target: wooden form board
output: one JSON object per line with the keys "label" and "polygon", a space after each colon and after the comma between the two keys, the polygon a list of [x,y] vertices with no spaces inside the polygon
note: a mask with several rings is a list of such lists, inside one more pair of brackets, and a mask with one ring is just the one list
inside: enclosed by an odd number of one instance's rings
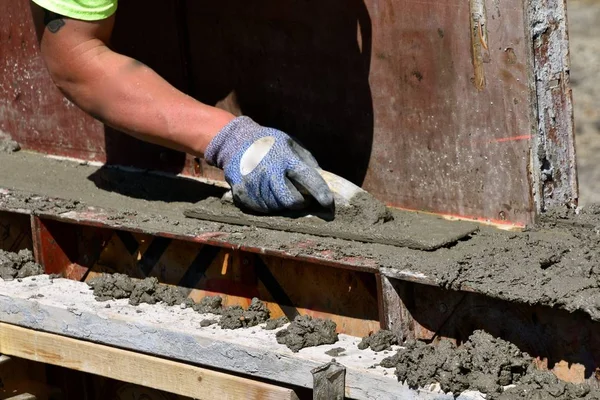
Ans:
{"label": "wooden form board", "polygon": [[198,399],[259,400],[298,400],[293,390],[261,382],[138,353],[57,335],[11,325],[0,322],[0,353],[77,370],[157,389]]}
{"label": "wooden form board", "polygon": [[[588,338],[598,338],[598,324],[581,312],[571,313],[552,308],[527,304],[504,297],[499,292],[478,294],[466,285],[459,291],[445,290],[407,264],[407,269],[341,264],[333,266],[318,258],[287,261],[289,255],[283,252],[277,257],[264,257],[272,260],[272,271],[286,276],[277,278],[280,284],[298,283],[298,291],[286,292],[292,296],[294,306],[314,297],[320,301],[307,305],[312,315],[327,317],[328,313],[342,312],[346,317],[355,304],[351,298],[362,291],[360,302],[368,298],[368,280],[355,282],[360,275],[332,271],[346,269],[373,274],[377,287],[377,300],[382,327],[395,330],[401,337],[423,339],[429,341],[441,337],[449,337],[462,342],[475,329],[482,329],[515,344],[520,348],[539,358],[540,365],[550,368],[564,380],[579,382],[591,376],[598,366],[595,360],[600,360],[600,344]],[[29,216],[33,222],[35,237],[38,258],[56,271],[76,275],[81,271],[87,271],[90,264],[108,270],[116,265],[111,258],[123,257],[124,251],[107,250],[104,260],[102,246],[80,245],[91,238],[102,238],[116,246],[127,247],[121,237],[112,230],[131,229],[125,225],[101,223],[100,215],[90,211],[79,219],[76,214]],[[142,244],[125,271],[141,278],[140,269],[148,269],[162,279],[178,279],[187,274],[186,261],[197,257],[205,247],[224,248],[203,273],[212,287],[226,288],[217,282],[225,276],[244,278],[234,283],[252,282],[255,272],[251,264],[244,265],[245,250],[214,242],[197,241],[192,237],[172,237],[192,243],[176,245],[158,257],[145,257],[150,251],[153,240],[170,236],[152,236],[133,229],[131,235]],[[68,306],[79,299],[81,290],[74,287],[70,293],[66,291],[60,301]],[[248,298],[227,290],[227,304],[247,304]],[[62,314],[49,311],[47,325],[65,320]],[[269,305],[271,310],[281,312],[286,308],[286,302]],[[14,192],[0,190],[0,199],[12,196],[19,198]],[[191,295],[222,294],[209,291],[204,287]],[[356,320],[364,326],[372,322],[362,314]],[[38,293],[18,292],[28,300]],[[153,263],[138,263],[143,258],[154,259]],[[302,277],[302,273],[314,269],[316,273]],[[266,254],[265,249],[252,249],[254,253]],[[61,242],[66,239],[72,246],[61,247]],[[347,282],[349,290],[348,295],[341,290]],[[1,286],[0,294],[10,288]],[[79,252],[77,248],[84,248],[90,252]],[[524,270],[532,271],[525,262]],[[294,267],[289,269],[285,266],[289,262]],[[45,252],[59,257],[47,257]],[[319,281],[320,274],[328,278]],[[398,260],[406,253],[399,252]],[[261,288],[248,286],[252,291]],[[85,239],[79,242],[72,237]],[[77,313],[77,309],[66,310]],[[242,287],[233,285],[234,290]],[[419,259],[425,261],[424,255]]]}
{"label": "wooden form board", "polygon": [[188,297],[198,302],[205,296],[221,296],[224,306],[238,305],[247,307],[255,296],[267,304],[273,319],[285,315],[291,320],[299,315],[310,315],[314,317],[332,319],[337,325],[338,331],[357,336],[365,336],[380,328],[377,293],[374,274],[337,268],[323,268],[317,264],[291,260],[282,260],[276,257],[260,256],[245,252],[126,231],[80,226],[35,218],[34,223],[36,234],[36,253],[48,273],[58,273],[71,279],[88,281],[101,273],[122,273],[138,279],[155,276],[160,282],[179,286],[190,291]]}
{"label": "wooden form board", "polygon": [[[115,231],[86,276],[86,281],[102,273],[124,273],[135,278],[156,277],[161,282],[190,289],[189,297],[199,302],[204,296],[222,296],[224,306],[239,305],[247,308],[253,297],[257,297],[267,304],[273,319],[284,315],[291,319],[299,315],[310,315],[314,317],[332,319],[337,325],[338,331],[357,336],[366,336],[380,327],[374,275],[339,269],[325,269],[313,264],[264,256],[258,257],[248,253],[177,241],[165,240],[146,235]],[[139,249],[131,255],[123,244],[123,240],[141,243]],[[162,246],[162,252],[151,254],[158,246]],[[152,265],[143,264],[153,257]],[[340,293],[352,293],[352,296],[340,296]]]}
{"label": "wooden form board", "polygon": [[[553,205],[577,204],[567,40],[565,0],[532,0],[527,2],[486,0],[430,2],[407,0],[388,2],[383,0],[316,2],[269,1],[251,9],[238,2],[151,1],[140,18],[135,1],[120,4],[113,43],[117,50],[140,59],[175,85],[204,102],[249,115],[262,124],[277,127],[300,138],[312,150],[323,167],[355,181],[387,203],[406,208],[519,225],[531,223],[537,211]],[[8,55],[0,61],[0,128],[16,138],[24,147],[47,153],[176,172],[219,179],[220,172],[185,155],[139,142],[91,120],[59,94],[46,73],[36,47],[26,0],[4,1],[0,27],[0,53]]]}
{"label": "wooden form board", "polygon": [[[200,366],[205,366],[238,374],[250,378],[254,377],[289,385],[312,388],[313,382],[311,370],[330,362],[332,357],[324,353],[336,347],[344,347],[345,353],[335,358],[346,367],[346,397],[350,399],[381,400],[404,399],[449,400],[455,397],[425,390],[413,390],[398,382],[392,371],[387,371],[380,366],[372,367],[390,354],[357,349],[360,338],[340,334],[338,343],[302,349],[299,353],[294,353],[286,347],[277,343],[275,337],[276,331],[267,331],[260,326],[239,330],[222,330],[218,326],[200,327],[200,320],[215,316],[199,314],[188,308],[167,307],[162,304],[131,306],[126,300],[110,301],[110,308],[105,307],[106,303],[97,302],[85,283],[64,279],[50,280],[47,275],[10,282],[0,281],[0,322],[110,346],[153,355]],[[463,400],[474,399],[467,396]]]}

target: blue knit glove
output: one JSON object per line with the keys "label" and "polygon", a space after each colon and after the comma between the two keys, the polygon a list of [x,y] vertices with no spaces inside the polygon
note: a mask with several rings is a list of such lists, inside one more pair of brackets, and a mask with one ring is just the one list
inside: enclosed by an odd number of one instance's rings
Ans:
{"label": "blue knit glove", "polygon": [[289,136],[278,130],[261,126],[248,117],[242,116],[233,120],[216,135],[206,149],[205,158],[208,163],[224,170],[225,178],[232,188],[233,199],[237,206],[261,213],[266,213],[284,210],[296,210],[307,206],[307,201],[301,192],[310,194],[322,206],[330,209],[333,205],[333,195],[327,184],[317,171],[318,164],[312,155]]}

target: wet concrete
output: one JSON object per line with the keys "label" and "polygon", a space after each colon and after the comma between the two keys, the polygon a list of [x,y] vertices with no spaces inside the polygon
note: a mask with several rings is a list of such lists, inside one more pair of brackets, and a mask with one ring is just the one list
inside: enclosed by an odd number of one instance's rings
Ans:
{"label": "wet concrete", "polygon": [[334,220],[326,220],[316,216],[305,216],[288,213],[284,216],[268,216],[247,214],[228,201],[213,197],[202,200],[184,212],[186,216],[198,219],[231,224],[264,228],[287,232],[292,232],[351,240],[368,243],[378,243],[423,250],[433,250],[454,243],[479,229],[475,224],[462,222],[449,222],[437,217],[389,209],[366,193],[361,193],[353,198],[349,205],[336,208]]}
{"label": "wet concrete", "polygon": [[435,346],[417,341],[406,342],[397,354],[382,361],[381,365],[388,368],[395,367],[395,373],[399,381],[407,383],[412,388],[422,387],[439,382],[444,392],[451,392],[457,395],[468,389],[489,393],[500,392],[503,386],[514,384],[526,375],[532,364],[532,358],[522,352],[515,346],[507,342],[497,339],[481,331],[475,331],[468,341],[458,347],[448,340],[443,340]]}
{"label": "wet concrete", "polygon": [[238,306],[222,307],[222,298],[218,296],[206,296],[196,303],[188,297],[189,289],[159,283],[158,278],[150,277],[140,280],[131,278],[124,274],[117,273],[113,274],[103,274],[88,280],[89,287],[93,289],[94,296],[99,301],[106,301],[114,299],[129,299],[129,304],[138,305],[143,303],[154,304],[161,302],[169,306],[179,305],[184,308],[188,307],[201,314],[208,313],[220,315],[220,319],[204,319],[200,326],[208,326],[217,322],[222,329],[236,329],[252,327],[267,322],[267,329],[275,329],[283,325],[287,319],[280,318],[276,320],[270,320],[270,312],[264,303],[257,298],[253,298],[247,309]]}
{"label": "wet concrete", "polygon": [[142,303],[153,304],[161,302],[171,306],[178,304],[183,304],[186,300],[187,293],[184,289],[159,283],[155,277],[151,277],[140,280],[135,280],[124,274],[115,273],[117,274],[104,274],[89,280],[88,285],[92,288],[97,300],[104,301],[115,299],[128,298],[131,305],[138,305]]}
{"label": "wet concrete", "polygon": [[343,353],[347,350],[345,348],[341,347],[335,347],[325,352],[325,354],[333,357],[337,357],[344,354]]}
{"label": "wet concrete", "polygon": [[392,345],[398,344],[398,337],[392,332],[388,330],[380,330],[380,331],[362,338],[361,342],[357,345],[360,350],[364,350],[368,348],[376,352],[382,351],[390,349]]}
{"label": "wet concrete", "polygon": [[136,305],[143,303],[152,304],[162,302],[170,306],[181,304],[186,300],[186,294],[182,288],[160,284],[159,283],[157,278],[153,277],[149,277],[137,282],[134,286],[129,299],[129,304]]}
{"label": "wet concrete", "polygon": [[267,321],[266,325],[264,329],[267,330],[274,330],[282,327],[286,324],[289,323],[289,319],[285,316],[283,316],[276,319],[272,319],[268,321]]}
{"label": "wet concrete", "polygon": [[474,390],[486,394],[488,399],[516,400],[521,399],[557,399],[564,400],[584,398],[589,399],[600,399],[600,391],[591,389],[588,384],[574,384],[562,382],[552,373],[535,369],[532,356],[520,351],[515,345],[481,331],[475,331],[466,342],[457,347],[451,341],[444,339],[434,345],[416,341],[406,341],[396,354],[383,360],[380,365],[386,368],[394,368],[399,381],[405,382],[412,388],[425,387],[432,384],[439,384],[444,392],[451,392],[456,396],[467,390]]}
{"label": "wet concrete", "polygon": [[201,299],[199,303],[195,303],[192,299],[188,298],[185,301],[185,306],[190,307],[195,311],[199,313],[210,313],[220,315],[222,311],[222,298],[219,296],[206,296]]}
{"label": "wet concrete", "polygon": [[200,322],[200,326],[203,327],[207,327],[218,323],[218,320],[214,319],[205,319]]}
{"label": "wet concrete", "polygon": [[107,301],[113,299],[121,299],[130,297],[135,285],[134,281],[126,275],[116,273],[118,274],[106,274],[90,279],[87,283],[93,290],[96,300],[101,301]]}
{"label": "wet concrete", "polygon": [[555,375],[546,371],[535,371],[523,377],[520,382],[516,387],[510,388],[502,393],[495,393],[489,396],[489,400],[573,400],[577,399],[594,400],[600,400],[600,390],[591,388],[589,384],[585,383],[581,384],[573,384],[560,381]]}
{"label": "wet concrete", "polygon": [[161,176],[141,171],[134,172],[105,167],[97,167],[69,161],[56,160],[23,151],[11,155],[0,153],[0,188],[17,189],[22,192],[4,196],[0,195],[0,208],[20,209],[39,214],[59,215],[68,212],[84,212],[92,210],[106,214],[106,218],[116,225],[125,225],[149,231],[164,231],[185,235],[196,235],[208,231],[224,230],[233,233],[252,230],[242,227],[223,228],[223,224],[204,223],[186,218],[183,214],[184,209],[204,198],[224,193],[225,189],[212,185],[199,182],[192,179]]}
{"label": "wet concrete", "polygon": [[313,318],[308,315],[296,317],[288,327],[276,333],[277,343],[285,345],[295,353],[306,347],[318,346],[324,344],[334,344],[338,339],[335,322],[329,320]]}
{"label": "wet concrete", "polygon": [[[485,231],[469,240],[458,244],[451,253],[445,270],[439,264],[433,268],[423,262],[418,270],[435,277],[442,286],[454,289],[467,287],[488,295],[522,303],[537,304],[561,308],[571,312],[579,310],[586,312],[595,320],[600,319],[600,237],[599,233],[600,215],[598,206],[579,211],[557,210],[542,218],[539,225],[521,233],[510,233],[495,231]],[[563,216],[557,219],[557,213]]]}
{"label": "wet concrete", "polygon": [[[218,233],[217,239],[232,244],[285,252],[289,256],[305,256],[341,260],[355,259],[363,268],[393,277],[409,276],[412,280],[456,290],[467,289],[492,297],[514,302],[555,307],[571,312],[584,311],[594,320],[600,320],[600,237],[600,212],[598,206],[586,207],[579,211],[560,209],[547,214],[538,225],[523,232],[506,232],[484,227],[460,240],[432,251],[422,251],[406,248],[323,237],[185,218],[182,213],[203,198],[215,197],[215,187],[182,178],[184,190],[176,189],[173,180],[148,174],[117,171],[52,160],[23,152],[10,155],[0,154],[0,187],[30,191],[0,194],[0,209],[21,209],[40,214],[59,215],[71,211],[89,211],[89,207],[100,207],[115,226],[147,232],[164,232],[193,236]],[[421,215],[413,215],[415,225],[420,221]],[[113,182],[109,190],[105,190],[107,182]],[[173,188],[171,197],[164,193]],[[185,197],[186,192],[193,192],[193,196]],[[128,182],[136,182],[126,190]]]}
{"label": "wet concrete", "polygon": [[0,250],[0,278],[6,280],[10,280],[43,274],[44,270],[40,265],[36,263],[30,250],[22,250],[17,253]]}
{"label": "wet concrete", "polygon": [[19,151],[21,149],[20,145],[7,134],[0,130],[0,152],[3,153],[11,153]]}
{"label": "wet concrete", "polygon": [[270,317],[270,312],[266,306],[257,298],[253,298],[249,307],[245,310],[239,306],[235,306],[227,307],[222,310],[221,317],[219,324],[222,329],[234,329],[245,328],[255,326],[268,321]]}

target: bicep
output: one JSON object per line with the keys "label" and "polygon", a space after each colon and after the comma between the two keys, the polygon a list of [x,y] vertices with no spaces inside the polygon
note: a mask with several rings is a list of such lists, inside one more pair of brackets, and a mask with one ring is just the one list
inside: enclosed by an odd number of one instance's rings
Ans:
{"label": "bicep", "polygon": [[32,2],[31,3],[32,16],[43,57],[50,71],[53,75],[85,65],[87,59],[96,55],[100,52],[108,50],[107,46],[114,26],[114,14],[106,18],[95,21],[86,21],[63,16],[43,8]]}

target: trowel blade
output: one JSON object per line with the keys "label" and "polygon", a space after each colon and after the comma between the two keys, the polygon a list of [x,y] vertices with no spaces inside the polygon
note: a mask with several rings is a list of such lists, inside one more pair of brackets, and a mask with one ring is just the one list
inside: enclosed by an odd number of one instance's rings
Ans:
{"label": "trowel blade", "polygon": [[478,226],[472,223],[458,222],[450,222],[431,216],[397,210],[393,210],[394,220],[387,223],[377,224],[369,226],[357,226],[357,224],[347,224],[336,219],[329,222],[314,216],[308,216],[294,217],[279,215],[264,216],[245,213],[231,203],[219,198],[208,198],[197,203],[191,208],[184,211],[184,215],[191,218],[228,224],[248,226],[286,232],[306,234],[369,243],[374,243],[423,250],[434,250],[455,242],[478,230]]}
{"label": "trowel blade", "polygon": [[365,192],[363,189],[346,179],[327,171],[320,169],[317,170],[321,176],[326,182],[333,193],[336,206],[345,206],[350,204],[352,199],[359,193]]}

